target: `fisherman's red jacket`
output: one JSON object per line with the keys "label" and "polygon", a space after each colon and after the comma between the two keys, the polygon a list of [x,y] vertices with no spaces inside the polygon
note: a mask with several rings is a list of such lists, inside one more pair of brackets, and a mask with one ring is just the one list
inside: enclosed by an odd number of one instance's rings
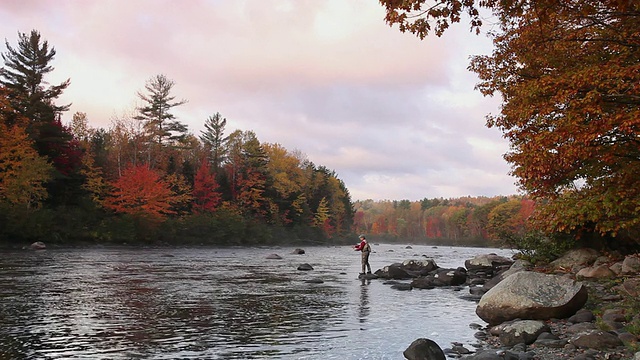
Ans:
{"label": "fisherman's red jacket", "polygon": [[367,245],[367,241],[363,239],[357,246],[356,244],[354,250],[358,251],[362,251],[365,247]]}

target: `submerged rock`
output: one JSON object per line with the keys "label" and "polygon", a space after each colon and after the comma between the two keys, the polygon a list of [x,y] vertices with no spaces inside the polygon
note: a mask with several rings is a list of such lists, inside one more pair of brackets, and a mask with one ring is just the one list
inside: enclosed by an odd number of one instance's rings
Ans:
{"label": "submerged rock", "polygon": [[429,339],[423,338],[418,339],[413,341],[407,349],[403,353],[404,357],[409,360],[445,360],[446,358],[444,353],[442,349],[433,341]]}

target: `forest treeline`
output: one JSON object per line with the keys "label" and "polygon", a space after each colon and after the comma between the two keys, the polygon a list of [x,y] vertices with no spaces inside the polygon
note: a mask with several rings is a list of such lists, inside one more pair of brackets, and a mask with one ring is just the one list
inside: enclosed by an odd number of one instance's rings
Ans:
{"label": "forest treeline", "polygon": [[441,244],[467,246],[490,246],[495,247],[516,245],[507,241],[527,232],[527,220],[533,212],[535,203],[526,197],[513,195],[509,196],[486,197],[436,198],[417,201],[402,200],[398,201],[378,201],[368,200],[354,202],[354,231],[370,234],[373,239],[391,242],[395,241],[431,244]]}
{"label": "forest treeline", "polygon": [[2,55],[5,65],[0,72],[0,220],[0,240],[18,245],[33,241],[52,243],[76,243],[80,241],[103,243],[144,243],[246,245],[301,241],[328,243],[353,241],[355,233],[367,233],[371,239],[386,241],[409,240],[467,245],[497,245],[489,240],[500,236],[501,226],[520,232],[531,205],[529,200],[514,197],[445,199],[425,199],[421,202],[397,201],[359,201],[354,204],[344,183],[333,170],[315,164],[299,151],[291,151],[278,144],[261,142],[252,130],[226,130],[227,120],[218,111],[204,120],[204,129],[197,137],[173,114],[174,109],[188,102],[172,94],[174,82],[163,74],[151,77],[136,95],[142,106],[112,118],[109,128],[93,128],[86,113],[77,112],[65,123],[61,118],[70,106],[56,104],[56,100],[69,85],[70,79],[58,85],[47,85],[44,77],[52,70],[55,49],[35,31],[19,34],[17,47],[6,44],[8,51]]}
{"label": "forest treeline", "polygon": [[28,241],[43,241],[47,243],[74,243],[80,241],[107,243],[143,243],[244,245],[299,241],[334,242],[350,234],[353,217],[353,208],[349,192],[335,172],[311,161],[301,152],[288,150],[276,143],[263,143],[252,130],[226,130],[226,118],[217,112],[203,120],[205,130],[196,136],[173,113],[174,108],[188,103],[172,94],[174,82],[164,75],[153,76],[144,85],[144,89],[133,95],[143,104],[127,114],[113,117],[108,128],[92,128],[86,113],[76,112],[67,123],[61,120],[70,105],[58,105],[56,100],[69,85],[71,80],[51,86],[45,80],[56,52],[37,30],[28,33],[20,33],[16,47],[6,42],[7,52],[3,53],[4,66],[0,71],[0,224],[0,240],[18,245]]}

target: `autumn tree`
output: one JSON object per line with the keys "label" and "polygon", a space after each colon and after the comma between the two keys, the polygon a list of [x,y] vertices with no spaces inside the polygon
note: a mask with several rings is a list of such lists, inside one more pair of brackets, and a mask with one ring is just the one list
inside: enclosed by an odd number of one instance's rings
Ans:
{"label": "autumn tree", "polygon": [[152,220],[163,220],[166,216],[176,213],[172,208],[176,202],[175,193],[170,189],[170,184],[163,180],[161,176],[158,172],[151,169],[146,165],[138,165],[129,167],[125,169],[121,177],[111,184],[114,190],[104,203],[105,207],[118,213],[122,213],[137,216],[146,217]]}
{"label": "autumn tree", "polygon": [[62,124],[60,120],[56,119],[43,129],[41,134],[47,138],[46,151],[53,164],[58,172],[58,176],[67,180],[75,174],[79,170],[81,165],[83,152],[79,141],[75,139],[69,128]]}
{"label": "autumn tree", "polygon": [[172,213],[181,216],[189,214],[191,210],[190,205],[193,200],[193,189],[191,185],[183,175],[179,173],[172,173],[167,175],[162,179],[169,187],[173,195],[171,198],[171,206]]}
{"label": "autumn tree", "polygon": [[309,163],[309,179],[307,183],[308,191],[307,197],[310,209],[317,209],[320,205],[320,203],[324,201],[329,210],[329,215],[332,229],[341,233],[350,230],[353,223],[353,207],[349,193],[344,184],[337,176],[335,172],[323,166],[315,166]]}
{"label": "autumn tree", "polygon": [[303,165],[300,157],[289,151],[279,144],[270,144],[266,143],[264,148],[268,161],[266,165],[267,173],[270,185],[268,188],[267,196],[271,202],[271,212],[274,214],[279,214],[279,222],[288,224],[293,222],[304,210],[302,205],[303,199],[306,199],[304,192],[308,179],[306,178],[302,167]]}
{"label": "autumn tree", "polygon": [[0,201],[5,201],[11,204],[24,206],[28,209],[40,207],[41,202],[49,196],[45,184],[52,179],[53,168],[44,157],[40,156],[32,146],[32,142],[22,127],[14,125],[9,128],[2,122],[0,122]]}
{"label": "autumn tree", "polygon": [[524,236],[527,231],[528,224],[526,220],[531,215],[533,208],[530,200],[524,200],[515,198],[495,206],[488,214],[487,230],[492,238],[498,239],[509,245],[514,245],[515,238]]}
{"label": "autumn tree", "polygon": [[243,131],[237,130],[230,134],[227,144],[227,158],[225,166],[229,187],[232,202],[239,207],[242,212],[264,218],[268,214],[269,208],[268,202],[264,194],[266,187],[266,171],[267,157],[261,144],[254,131]]}
{"label": "autumn tree", "polygon": [[195,180],[193,190],[193,209],[195,213],[213,212],[217,209],[221,202],[221,195],[218,191],[218,185],[216,181],[215,176],[211,174],[211,169],[207,160],[203,160],[195,175]]}
{"label": "autumn tree", "polygon": [[91,127],[88,122],[88,118],[86,113],[82,112],[77,112],[73,114],[71,123],[69,127],[71,132],[75,139],[81,142],[83,150],[87,150],[89,147],[89,142],[96,130]]}
{"label": "autumn tree", "polygon": [[111,125],[108,132],[108,136],[104,138],[108,142],[104,145],[110,149],[107,155],[107,160],[110,165],[105,172],[112,177],[121,177],[124,169],[132,165],[136,166],[142,163],[142,154],[145,150],[145,136],[142,128],[142,124],[134,119],[134,115],[125,112],[121,115],[115,116],[111,119]]}
{"label": "autumn tree", "polygon": [[495,46],[492,55],[473,57],[470,67],[482,80],[476,87],[485,95],[501,94],[503,103],[499,114],[488,117],[487,126],[499,128],[512,145],[505,157],[513,166],[513,174],[518,177],[520,186],[538,202],[538,213],[535,218],[539,228],[554,232],[593,232],[626,240],[636,239],[640,229],[640,179],[637,175],[640,171],[639,129],[640,119],[640,3],[616,0],[559,2],[547,0],[529,1],[444,1],[431,6],[422,0],[413,0],[401,2],[382,0],[387,8],[387,21],[423,38],[435,26],[436,35],[440,35],[449,23],[457,21],[465,10],[471,16],[473,28],[480,29],[479,7],[486,7],[493,11],[501,29],[491,35]]}
{"label": "autumn tree", "polygon": [[269,220],[270,218],[268,202],[265,196],[266,186],[266,172],[267,157],[261,143],[253,131],[245,131],[243,134],[241,155],[242,157],[239,177],[237,182],[238,188],[236,199],[243,210],[260,218]]}
{"label": "autumn tree", "polygon": [[349,191],[343,181],[332,171],[328,174],[327,183],[330,196],[330,209],[332,216],[332,221],[331,225],[335,232],[341,234],[347,232],[351,229],[351,225],[353,221],[353,207]]}
{"label": "autumn tree", "polygon": [[[633,238],[640,229],[640,178],[636,177],[640,169],[640,89],[637,85],[640,81],[640,5],[620,2],[552,4],[538,12],[520,10],[518,19],[501,19],[502,33],[494,38],[496,48],[491,56],[475,57],[471,67],[480,75],[482,82],[477,86],[484,94],[491,95],[499,91],[503,98],[502,114],[489,118],[488,125],[500,128],[513,146],[505,158],[514,165],[514,173],[519,179],[520,186],[540,201],[539,225],[550,231],[584,230]],[[511,65],[515,58],[519,66]]]}
{"label": "autumn tree", "polygon": [[105,180],[103,171],[100,167],[96,165],[95,159],[93,153],[89,152],[82,157],[82,168],[79,173],[85,178],[82,184],[82,188],[90,194],[90,198],[96,206],[101,207],[105,197],[108,192],[108,185]]}
{"label": "autumn tree", "polygon": [[316,210],[313,222],[314,226],[322,229],[325,234],[329,236],[332,234],[333,227],[331,225],[331,216],[328,202],[326,198],[322,198],[320,201]]}
{"label": "autumn tree", "polygon": [[473,236],[485,238],[489,237],[489,234],[487,230],[490,212],[497,206],[507,201],[506,197],[498,200],[494,200],[488,203],[482,205],[474,209],[469,219],[469,230],[471,235]]}
{"label": "autumn tree", "polygon": [[79,147],[79,149],[82,153],[81,168],[79,172],[82,177],[82,187],[89,195],[94,204],[99,207],[101,206],[107,191],[108,186],[104,178],[103,168],[96,164],[94,152],[96,149],[92,144],[92,139],[97,139],[104,133],[98,132],[89,125],[86,113],[81,112],[77,112],[73,115],[69,130]]}
{"label": "autumn tree", "polygon": [[148,80],[145,85],[146,93],[138,92],[138,97],[143,101],[144,105],[138,108],[139,114],[134,118],[143,122],[145,130],[152,140],[159,145],[172,145],[183,142],[187,133],[188,127],[184,124],[175,118],[171,111],[175,107],[185,104],[186,100],[175,101],[175,97],[171,93],[175,83],[164,75],[160,74],[153,77]]}

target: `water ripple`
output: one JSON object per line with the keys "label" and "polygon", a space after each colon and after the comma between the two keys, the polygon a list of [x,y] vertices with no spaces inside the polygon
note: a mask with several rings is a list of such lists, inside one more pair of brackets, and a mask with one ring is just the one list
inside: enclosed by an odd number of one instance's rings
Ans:
{"label": "water ripple", "polygon": [[[50,250],[39,252],[17,251],[0,257],[0,359],[93,359],[97,357],[113,359],[364,359],[402,359],[402,352],[415,338],[429,336],[444,347],[452,341],[473,342],[473,330],[468,327],[469,322],[481,322],[474,314],[475,304],[458,298],[454,291],[441,289],[406,292],[395,291],[378,281],[361,282],[354,277],[359,270],[359,256],[347,247],[309,247],[305,255],[292,255],[289,248],[235,249],[204,249],[200,248],[160,249],[113,248]],[[399,246],[374,246],[373,265],[380,267],[410,258],[418,251],[462,266],[465,259],[490,250],[466,248],[435,248],[414,246],[409,254]],[[311,263],[315,270],[308,272],[296,271],[299,263]],[[269,253],[285,254],[282,260],[266,260]],[[322,283],[309,283],[309,279],[321,279]]]}

